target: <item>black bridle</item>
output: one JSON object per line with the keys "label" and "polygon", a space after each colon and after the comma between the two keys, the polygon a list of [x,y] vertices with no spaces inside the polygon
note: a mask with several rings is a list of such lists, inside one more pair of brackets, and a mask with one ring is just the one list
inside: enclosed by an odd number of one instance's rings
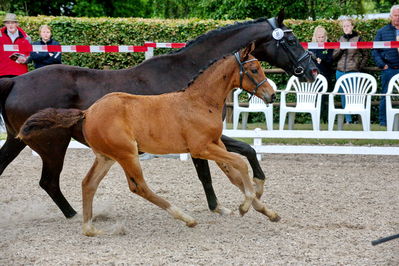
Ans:
{"label": "black bridle", "polygon": [[250,79],[255,86],[255,88],[251,91],[253,92],[246,90],[246,91],[251,94],[249,100],[256,94],[257,90],[260,86],[266,82],[267,82],[267,78],[258,83],[245,69],[244,66],[244,64],[254,61],[259,61],[255,58],[242,62],[240,59],[240,55],[239,52],[235,52],[234,55],[238,64],[240,71],[240,86],[239,86],[242,90],[242,84],[244,76],[244,74]]}
{"label": "black bridle", "polygon": [[277,46],[282,46],[284,50],[285,50],[290,58],[290,62],[294,62],[295,67],[294,68],[294,75],[298,77],[303,76],[305,72],[305,70],[303,66],[301,66],[301,63],[305,61],[311,61],[312,59],[312,55],[309,51],[305,50],[305,51],[298,59],[296,56],[291,50],[288,43],[287,42],[286,37],[284,37],[285,33],[293,31],[289,29],[284,30],[277,26],[275,17],[267,20],[272,29],[273,29],[272,36],[277,42]]}

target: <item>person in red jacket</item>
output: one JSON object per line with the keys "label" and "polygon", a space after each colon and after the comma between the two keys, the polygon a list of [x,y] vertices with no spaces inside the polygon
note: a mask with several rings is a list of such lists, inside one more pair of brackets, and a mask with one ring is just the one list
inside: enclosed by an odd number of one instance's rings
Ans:
{"label": "person in red jacket", "polygon": [[25,47],[30,45],[30,38],[18,25],[18,21],[16,15],[11,13],[7,13],[3,21],[5,25],[4,27],[0,29],[0,78],[17,76],[28,72],[27,62],[28,62],[29,51],[20,51],[16,53],[12,51],[4,51],[4,45],[20,45],[20,47]]}

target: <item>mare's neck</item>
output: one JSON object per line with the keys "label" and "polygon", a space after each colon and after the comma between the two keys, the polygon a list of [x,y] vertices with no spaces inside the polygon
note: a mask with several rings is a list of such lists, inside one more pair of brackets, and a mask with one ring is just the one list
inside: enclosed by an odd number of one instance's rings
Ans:
{"label": "mare's neck", "polygon": [[210,61],[214,60],[238,50],[253,41],[267,38],[270,32],[270,25],[265,21],[261,21],[259,22],[255,22],[236,24],[217,30],[215,30],[198,38],[192,44],[187,47],[182,49],[179,53],[184,56],[185,61],[191,64],[195,61],[196,64],[200,69],[207,65]]}
{"label": "mare's neck", "polygon": [[239,86],[239,68],[234,56],[229,56],[229,57],[219,60],[208,68],[201,74],[195,80],[185,91],[184,94],[195,101],[204,106],[215,106],[221,111],[227,96],[232,89]]}
{"label": "mare's neck", "polygon": [[145,61],[138,66],[130,70],[133,72],[129,78],[135,79],[134,73],[141,72],[152,73],[156,73],[156,79],[152,76],[140,76],[141,82],[146,82],[145,86],[147,91],[156,88],[162,87],[164,92],[170,92],[179,90],[185,87],[197,74],[202,69],[209,65],[210,62],[221,58],[244,47],[251,42],[257,40],[264,40],[265,43],[270,37],[270,25],[265,21],[251,21],[232,25],[212,31],[199,37],[176,53],[155,57]]}

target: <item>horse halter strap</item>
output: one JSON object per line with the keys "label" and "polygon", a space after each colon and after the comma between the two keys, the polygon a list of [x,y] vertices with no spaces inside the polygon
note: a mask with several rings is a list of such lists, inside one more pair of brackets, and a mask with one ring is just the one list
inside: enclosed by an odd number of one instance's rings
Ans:
{"label": "horse halter strap", "polygon": [[244,68],[244,64],[254,61],[258,61],[257,59],[253,59],[241,62],[239,52],[235,52],[234,55],[238,64],[240,71],[240,86],[239,86],[242,90],[242,84],[244,76],[244,74],[255,84],[255,88],[251,91],[246,91],[251,94],[249,100],[255,95],[257,90],[260,86],[266,82],[267,82],[267,78],[258,83],[256,81]]}
{"label": "horse halter strap", "polygon": [[286,52],[287,52],[289,57],[290,57],[290,60],[295,62],[294,74],[297,76],[301,76],[304,75],[305,70],[301,65],[300,67],[301,62],[307,60],[311,60],[312,56],[310,52],[306,50],[305,51],[298,59],[294,54],[289,48],[285,40],[284,39],[284,34],[287,32],[292,32],[292,30],[284,30],[278,27],[276,23],[276,19],[272,18],[267,20],[267,21],[273,30],[272,35],[272,36],[277,42],[277,46],[281,45]]}

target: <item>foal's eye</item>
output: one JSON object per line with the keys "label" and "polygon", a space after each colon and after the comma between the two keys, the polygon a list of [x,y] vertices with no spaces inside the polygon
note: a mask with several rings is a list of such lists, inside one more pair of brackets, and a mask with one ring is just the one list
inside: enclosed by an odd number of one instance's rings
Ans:
{"label": "foal's eye", "polygon": [[258,70],[257,69],[253,69],[250,71],[254,74],[257,74],[258,72]]}

